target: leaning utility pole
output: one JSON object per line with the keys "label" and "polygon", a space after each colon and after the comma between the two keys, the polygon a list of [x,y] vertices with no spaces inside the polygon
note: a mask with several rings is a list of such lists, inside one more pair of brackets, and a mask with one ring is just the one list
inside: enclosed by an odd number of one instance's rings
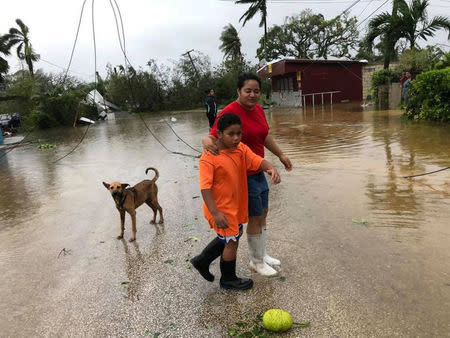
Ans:
{"label": "leaning utility pole", "polygon": [[193,67],[195,71],[197,78],[197,82],[200,79],[199,74],[190,54],[190,53],[194,51],[193,49],[190,50],[185,53],[181,55],[183,56],[188,55],[188,56]]}

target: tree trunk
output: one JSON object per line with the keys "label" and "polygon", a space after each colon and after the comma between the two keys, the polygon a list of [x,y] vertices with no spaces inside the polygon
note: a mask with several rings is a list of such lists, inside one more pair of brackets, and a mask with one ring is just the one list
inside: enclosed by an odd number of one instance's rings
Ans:
{"label": "tree trunk", "polygon": [[264,48],[263,46],[264,50],[264,56],[267,62],[268,61],[270,60],[267,60],[267,51],[266,47],[267,39],[267,23],[265,19],[264,22]]}
{"label": "tree trunk", "polygon": [[[395,46],[396,41],[392,41],[392,36],[388,33],[387,32],[386,37],[384,61],[384,69],[388,69]],[[397,16],[398,2],[398,0],[393,0],[392,18],[394,23]]]}

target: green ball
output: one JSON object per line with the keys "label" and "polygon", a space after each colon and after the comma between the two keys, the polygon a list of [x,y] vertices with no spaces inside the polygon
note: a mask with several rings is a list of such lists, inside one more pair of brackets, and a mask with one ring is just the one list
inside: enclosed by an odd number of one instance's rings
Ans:
{"label": "green ball", "polygon": [[289,330],[293,326],[293,321],[291,315],[287,312],[283,310],[279,309],[270,309],[265,312],[263,318],[263,323],[265,328],[271,331],[277,332],[281,332]]}

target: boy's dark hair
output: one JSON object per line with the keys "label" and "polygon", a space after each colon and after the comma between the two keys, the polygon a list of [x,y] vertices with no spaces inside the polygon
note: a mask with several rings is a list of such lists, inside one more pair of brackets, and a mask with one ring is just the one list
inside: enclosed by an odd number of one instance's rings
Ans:
{"label": "boy's dark hair", "polygon": [[219,118],[217,122],[217,130],[221,131],[222,132],[230,126],[235,124],[242,125],[239,116],[235,114],[231,113],[226,113]]}
{"label": "boy's dark hair", "polygon": [[261,87],[261,81],[259,77],[255,74],[253,73],[248,72],[244,73],[241,73],[238,78],[237,86],[239,90],[243,87],[246,81],[250,80],[254,80],[258,82],[260,89]]}

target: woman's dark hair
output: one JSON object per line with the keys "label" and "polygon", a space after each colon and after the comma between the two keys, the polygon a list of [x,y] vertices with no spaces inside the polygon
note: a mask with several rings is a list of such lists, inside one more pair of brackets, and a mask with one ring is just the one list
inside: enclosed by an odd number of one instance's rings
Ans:
{"label": "woman's dark hair", "polygon": [[246,81],[250,80],[254,80],[258,82],[260,89],[261,87],[261,81],[259,77],[255,74],[253,73],[247,72],[239,75],[237,84],[238,90],[242,89]]}
{"label": "woman's dark hair", "polygon": [[219,118],[217,122],[217,130],[221,131],[222,132],[228,128],[229,126],[234,125],[236,124],[241,125],[241,121],[238,115],[231,113],[226,113]]}

